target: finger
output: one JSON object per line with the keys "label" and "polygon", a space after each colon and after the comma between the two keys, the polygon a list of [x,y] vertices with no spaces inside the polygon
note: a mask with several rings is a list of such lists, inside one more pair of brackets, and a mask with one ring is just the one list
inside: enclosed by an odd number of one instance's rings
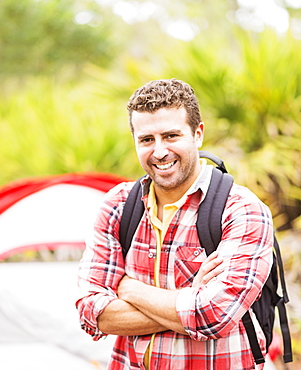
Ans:
{"label": "finger", "polygon": [[223,270],[221,266],[222,262],[223,264],[223,259],[216,254],[215,255],[210,258],[209,259],[210,255],[206,260],[206,262],[204,261],[198,272],[194,278],[192,285],[194,287],[199,287],[200,285],[208,283],[211,279],[220,274]]}
{"label": "finger", "polygon": [[222,262],[222,258],[220,257],[216,251],[215,251],[209,255],[205,260],[202,265],[202,266],[206,267],[205,266],[208,264],[214,261],[216,261],[217,264]]}
{"label": "finger", "polygon": [[208,273],[212,270],[216,268],[223,263],[223,259],[219,256],[216,256],[214,259],[210,260],[208,260],[204,261],[201,267],[202,272],[203,270],[203,275],[204,275]]}
{"label": "finger", "polygon": [[220,265],[214,269],[209,271],[208,273],[204,273],[204,271],[200,269],[196,276],[195,277],[192,284],[192,287],[199,287],[202,285],[208,284],[210,281],[210,280],[214,278],[224,271],[224,270],[223,266],[220,266]]}
{"label": "finger", "polygon": [[220,266],[219,267],[214,269],[204,276],[203,276],[202,280],[202,284],[207,284],[211,280],[220,274],[224,271],[224,268]]}
{"label": "finger", "polygon": [[217,251],[212,252],[204,261],[203,264],[205,264],[213,260],[217,257],[218,257],[218,255]]}

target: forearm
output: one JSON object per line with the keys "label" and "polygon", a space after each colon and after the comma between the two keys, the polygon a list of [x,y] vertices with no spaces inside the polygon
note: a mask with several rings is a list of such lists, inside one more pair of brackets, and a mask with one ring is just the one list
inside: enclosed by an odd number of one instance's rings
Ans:
{"label": "forearm", "polygon": [[136,335],[144,335],[151,334],[162,331],[168,330],[168,329],[154,320],[147,316],[132,305],[120,299],[118,299],[111,302],[97,319],[98,328],[104,333],[109,334],[125,336]]}
{"label": "forearm", "polygon": [[[179,290],[171,290],[161,289],[144,283],[135,279],[131,279],[126,275],[119,284],[118,293],[119,298],[120,298],[134,306],[141,312],[155,321],[161,324],[162,326],[181,334],[187,335],[187,333],[184,329],[176,309],[176,303]],[[223,270],[221,264],[223,259],[220,259],[215,251],[202,265],[198,273],[195,277],[193,283],[193,288],[198,288],[220,274]]]}
{"label": "forearm", "polygon": [[121,297],[126,301],[135,307],[141,312],[162,326],[179,333],[187,335],[187,334],[182,325],[176,310],[176,299],[178,294],[178,290],[169,290],[157,288],[134,279],[127,278],[122,281],[124,282]]}

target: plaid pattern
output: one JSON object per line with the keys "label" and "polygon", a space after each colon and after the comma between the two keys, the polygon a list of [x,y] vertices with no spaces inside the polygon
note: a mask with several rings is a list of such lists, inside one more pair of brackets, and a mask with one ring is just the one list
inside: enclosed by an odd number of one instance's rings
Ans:
{"label": "plaid pattern", "polygon": [[[241,318],[260,294],[261,289],[269,273],[272,261],[273,228],[269,209],[252,193],[248,189],[234,184],[231,190],[222,219],[223,236],[217,252],[224,258],[225,271],[202,288],[192,288],[191,284],[195,275],[206,257],[204,248],[200,245],[196,229],[196,212],[207,191],[213,167],[207,166],[205,171],[188,194],[186,202],[178,211],[171,222],[165,236],[161,251],[160,274],[160,287],[168,289],[179,289],[176,309],[188,336],[169,331],[158,333],[155,337],[151,360],[151,370],[164,369],[217,369],[255,369],[253,357]],[[97,317],[113,299],[117,299],[116,293],[119,281],[125,273],[148,284],[154,284],[154,263],[156,255],[156,239],[146,211],[138,227],[124,265],[121,248],[118,239],[120,219],[125,201],[134,183],[123,183],[118,185],[108,193],[99,213],[94,229],[94,235],[87,243],[86,250],[80,263],[79,274],[80,299],[76,303],[79,313],[82,328],[96,340],[104,336],[97,327]],[[110,369],[144,369],[143,358],[150,341],[151,335],[139,336],[117,337],[109,366]],[[251,312],[262,350],[265,354],[265,339],[256,319]],[[147,203],[148,180],[144,180],[144,199]]]}

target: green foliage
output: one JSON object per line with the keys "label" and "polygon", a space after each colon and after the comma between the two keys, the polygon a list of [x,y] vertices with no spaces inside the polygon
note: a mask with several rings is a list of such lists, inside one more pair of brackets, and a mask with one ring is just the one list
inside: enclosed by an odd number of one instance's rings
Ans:
{"label": "green foliage", "polygon": [[28,81],[26,86],[22,90],[5,99],[0,99],[0,141],[1,153],[0,160],[2,184],[21,177],[72,172],[92,171],[113,172],[130,177],[136,177],[139,172],[139,168],[132,142],[132,138],[128,129],[126,112],[115,106],[114,102],[103,104],[99,98],[86,89],[84,85],[72,88],[58,85],[45,78],[36,78]]}
{"label": "green foliage", "polygon": [[46,0],[42,1],[30,0],[14,1],[16,0],[2,0],[0,10],[0,74],[18,75],[42,73],[47,74],[59,71],[62,67],[69,66],[78,71],[81,65],[89,61],[100,65],[107,66],[116,54],[116,38],[111,37],[115,32],[114,27],[115,23],[111,23],[111,16],[103,11],[101,15],[98,7],[94,14],[95,7],[90,6],[90,12],[94,15],[95,21],[93,27],[86,24],[76,24],[75,19],[76,12],[87,9],[87,4],[70,0]]}

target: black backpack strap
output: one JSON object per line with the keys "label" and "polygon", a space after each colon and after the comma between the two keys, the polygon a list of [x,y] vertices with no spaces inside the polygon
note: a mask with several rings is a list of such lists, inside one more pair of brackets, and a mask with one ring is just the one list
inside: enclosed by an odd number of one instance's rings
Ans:
{"label": "black backpack strap", "polygon": [[233,183],[233,177],[227,173],[223,173],[214,167],[213,170],[209,188],[206,195],[199,208],[196,225],[199,239],[201,244],[205,249],[208,256],[216,249],[221,239],[222,233],[222,229],[221,224],[223,211],[231,188]]}
{"label": "black backpack strap", "polygon": [[201,150],[199,152],[199,157],[201,158],[205,158],[209,159],[217,165],[217,167],[215,167],[224,173],[227,173],[227,170],[223,161],[218,157],[210,152]]}
{"label": "black backpack strap", "polygon": [[[283,297],[279,297],[277,293],[273,291],[275,290],[274,286],[271,273],[270,274],[265,284],[266,284],[273,293],[275,302],[278,308],[280,324],[282,334],[283,342],[283,349],[284,353],[283,357],[284,363],[291,362],[293,361],[292,355],[291,338],[290,334],[289,327],[285,305],[289,300],[286,288],[284,273],[280,250],[278,242],[274,234],[274,247],[276,254],[276,260],[273,262],[277,264],[279,273]],[[260,349],[257,338],[254,326],[249,314],[248,310],[242,319],[244,324],[256,364],[259,364],[265,362]]]}
{"label": "black backpack strap", "polygon": [[256,364],[260,364],[265,362],[265,360],[262,354],[262,352],[258,342],[257,335],[255,330],[254,325],[250,316],[249,312],[248,310],[242,318],[243,323],[246,330],[246,331],[254,359]]}
{"label": "black backpack strap", "polygon": [[[201,244],[205,249],[208,257],[217,247],[221,239],[222,233],[222,228],[221,224],[223,211],[230,191],[233,184],[233,177],[230,175],[215,168],[213,168],[211,182],[204,200],[200,205],[196,225],[199,238]],[[259,345],[255,329],[249,313],[247,310],[242,319],[246,330],[253,356],[256,364],[264,363],[265,361]]]}
{"label": "black backpack strap", "polygon": [[289,301],[288,295],[286,287],[285,279],[284,274],[284,270],[281,256],[280,249],[278,242],[274,234],[274,248],[276,255],[277,260],[277,264],[279,268],[279,275],[281,284],[282,294],[282,295],[284,299],[284,303],[288,303]]}
{"label": "black backpack strap", "polygon": [[122,247],[123,256],[124,260],[130,247],[133,236],[141,219],[144,212],[144,205],[141,199],[142,195],[142,189],[140,181],[140,178],[135,184],[131,190],[125,204],[122,216],[120,223],[119,236],[120,243]]}
{"label": "black backpack strap", "polygon": [[285,305],[285,301],[283,297],[281,297],[278,302],[277,305],[279,314],[280,324],[282,334],[283,342],[283,359],[284,363],[291,362],[293,361],[291,342],[291,338],[289,328],[286,310]]}
{"label": "black backpack strap", "polygon": [[280,249],[278,242],[274,235],[274,247],[276,255],[277,262],[281,286],[282,292],[282,297],[278,299],[277,305],[279,314],[280,324],[282,334],[283,342],[283,350],[284,352],[283,357],[284,363],[292,362],[292,354],[291,339],[286,310],[284,305],[289,302],[289,299],[287,291],[285,282],[283,265],[281,256]]}

